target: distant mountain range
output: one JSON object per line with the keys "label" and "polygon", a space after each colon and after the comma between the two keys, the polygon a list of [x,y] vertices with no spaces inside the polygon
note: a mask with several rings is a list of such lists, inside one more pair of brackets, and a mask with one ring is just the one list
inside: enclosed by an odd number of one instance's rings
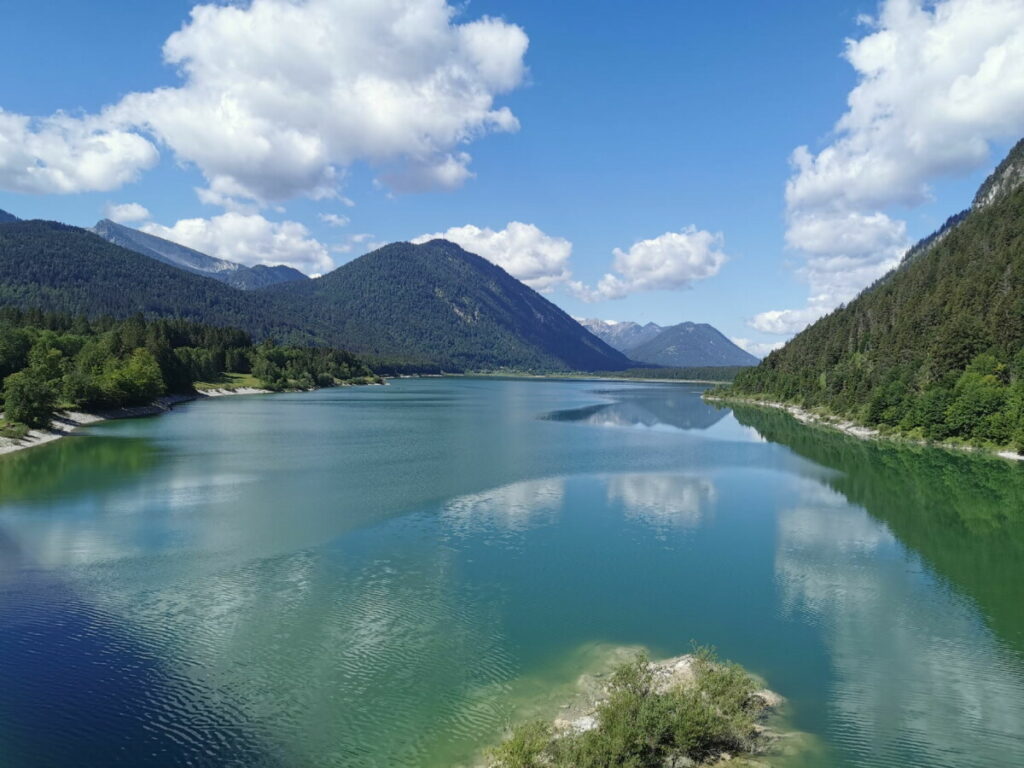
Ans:
{"label": "distant mountain range", "polygon": [[651,321],[644,325],[631,321],[617,321],[588,318],[581,319],[577,318],[578,322],[594,334],[619,351],[626,352],[639,345],[654,338],[665,329]]}
{"label": "distant mountain range", "polygon": [[740,348],[711,325],[686,322],[666,327],[651,323],[643,325],[630,321],[612,321],[593,319],[582,319],[581,324],[596,335],[637,362],[672,367],[751,366],[758,364],[759,359]]}
{"label": "distant mountain range", "polygon": [[318,279],[295,279],[252,290],[241,290],[216,278],[239,269],[216,269],[221,260],[158,239],[137,238],[131,229],[108,224],[101,229],[131,239],[133,249],[114,244],[91,231],[54,222],[8,220],[0,226],[0,305],[88,316],[143,314],[180,317],[212,324],[240,327],[258,339],[269,338],[303,344],[327,344],[367,355],[383,368],[396,365],[411,369],[435,367],[450,371],[510,369],[545,371],[586,370],[622,370],[633,365],[626,356],[596,338],[555,305],[490,262],[442,239],[422,244],[395,243],[365,255]]}
{"label": "distant mountain range", "polygon": [[6,223],[19,221],[18,217],[15,216],[1,209],[0,210],[0,223]]}
{"label": "distant mountain range", "polygon": [[258,265],[250,267],[212,256],[136,229],[103,218],[90,230],[111,243],[194,273],[210,277],[242,290],[253,290],[275,284],[299,280],[304,281],[309,279],[305,274],[293,268],[282,265],[272,266]]}

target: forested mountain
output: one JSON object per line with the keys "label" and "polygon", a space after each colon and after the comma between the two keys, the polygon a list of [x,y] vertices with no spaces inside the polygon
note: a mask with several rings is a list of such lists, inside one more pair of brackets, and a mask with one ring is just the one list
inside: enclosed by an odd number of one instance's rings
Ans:
{"label": "forested mountain", "polygon": [[373,355],[382,370],[474,370],[504,368],[536,370],[619,370],[631,365],[625,356],[604,344],[554,305],[489,262],[443,240],[419,245],[396,243],[362,257],[319,279],[292,282],[246,292],[115,245],[86,230],[43,220],[0,224],[0,305],[91,317],[126,317],[139,313],[152,317],[178,317],[208,324],[239,327],[257,339],[274,338],[282,343],[327,345]]}
{"label": "forested mountain", "polygon": [[208,276],[243,290],[253,290],[277,283],[310,279],[301,272],[285,265],[270,266],[260,265],[249,267],[231,261],[220,259],[153,235],[104,219],[93,226],[92,231],[107,241],[141,254],[197,274]]}
{"label": "forested mountain", "polygon": [[290,308],[254,301],[256,294],[247,293],[109,243],[90,231],[53,222],[35,220],[0,224],[0,305],[72,315],[127,317],[138,313],[158,317],[178,317],[208,324],[239,327],[260,339],[272,336],[297,342],[328,341],[297,312]]}
{"label": "forested mountain", "polygon": [[0,223],[7,223],[19,221],[18,217],[15,216],[1,209],[0,210]]}
{"label": "forested mountain", "polygon": [[731,366],[754,366],[759,362],[757,358],[743,350],[709,324],[685,322],[664,329],[652,339],[629,350],[628,354],[632,359],[642,362],[673,367]]}
{"label": "forested mountain", "polygon": [[933,439],[957,438],[977,442],[1024,447],[1024,140],[1018,144],[981,187],[970,210],[951,219],[944,228],[908,253],[902,264],[847,305],[820,319],[758,365],[736,377],[735,392],[817,406],[871,424]]}
{"label": "forested mountain", "polygon": [[614,321],[589,318],[577,320],[584,327],[613,348],[625,353],[637,346],[656,337],[664,329],[651,321],[643,325],[632,321]]}
{"label": "forested mountain", "polygon": [[630,366],[629,360],[586,330],[555,305],[490,262],[445,240],[435,240],[422,244],[394,243],[365,255],[314,281],[276,286],[261,293],[283,299],[290,306],[305,306],[318,326],[332,328],[347,349],[375,356],[437,361],[450,369],[473,370],[509,367],[539,370],[617,370]]}

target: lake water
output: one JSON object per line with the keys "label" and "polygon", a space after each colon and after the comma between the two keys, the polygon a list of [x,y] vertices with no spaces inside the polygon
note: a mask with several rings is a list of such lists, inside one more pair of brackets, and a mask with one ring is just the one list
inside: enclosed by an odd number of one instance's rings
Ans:
{"label": "lake water", "polygon": [[808,735],[801,754],[776,761],[785,766],[1024,766],[1024,468],[991,458],[868,443],[800,425],[780,412],[710,408],[693,385],[466,379],[398,380],[388,386],[209,400],[181,407],[165,417],[100,424],[57,443],[0,458],[0,764],[5,766],[208,765],[465,766],[516,719],[553,715],[581,673],[601,668],[616,648],[643,647],[660,658],[703,643],[761,676],[788,699],[787,725]]}

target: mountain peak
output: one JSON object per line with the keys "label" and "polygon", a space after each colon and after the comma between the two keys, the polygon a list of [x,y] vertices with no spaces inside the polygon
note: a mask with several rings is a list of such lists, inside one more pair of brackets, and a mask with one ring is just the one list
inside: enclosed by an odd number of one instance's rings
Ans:
{"label": "mountain peak", "polygon": [[12,214],[4,210],[0,209],[0,223],[10,223],[20,221],[20,219]]}
{"label": "mountain peak", "polygon": [[91,231],[106,240],[127,249],[190,272],[212,278],[242,290],[252,290],[284,282],[309,279],[305,274],[285,265],[248,267],[231,261],[214,257],[188,247],[106,219],[99,220]]}

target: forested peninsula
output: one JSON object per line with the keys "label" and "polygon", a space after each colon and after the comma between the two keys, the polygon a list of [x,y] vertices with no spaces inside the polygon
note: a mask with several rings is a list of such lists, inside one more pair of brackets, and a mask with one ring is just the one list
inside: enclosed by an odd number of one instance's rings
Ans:
{"label": "forested peninsula", "polygon": [[380,382],[365,362],[346,351],[324,347],[280,346],[270,339],[255,344],[248,334],[237,329],[211,326],[178,319],[147,319],[140,315],[125,319],[76,317],[7,308],[0,309],[0,398],[0,437],[15,440],[23,439],[30,429],[46,429],[59,411],[99,412],[148,404],[163,396],[196,394],[197,387],[246,386],[275,391]]}

